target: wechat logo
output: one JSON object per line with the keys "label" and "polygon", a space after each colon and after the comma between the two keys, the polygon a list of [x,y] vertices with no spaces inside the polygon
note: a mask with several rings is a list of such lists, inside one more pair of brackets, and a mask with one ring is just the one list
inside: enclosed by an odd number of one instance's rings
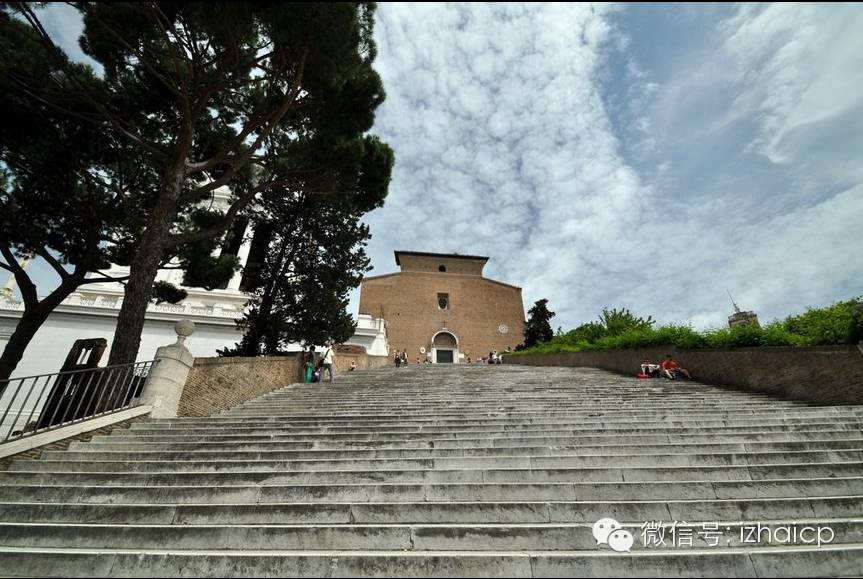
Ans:
{"label": "wechat logo", "polygon": [[620,523],[613,519],[609,518],[603,518],[593,524],[592,531],[593,535],[598,545],[607,544],[610,548],[616,552],[630,552],[635,540],[629,531],[622,529]]}

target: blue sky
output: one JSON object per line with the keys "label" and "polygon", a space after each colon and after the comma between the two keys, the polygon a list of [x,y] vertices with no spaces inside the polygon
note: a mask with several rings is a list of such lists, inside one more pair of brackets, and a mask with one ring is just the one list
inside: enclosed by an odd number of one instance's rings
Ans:
{"label": "blue sky", "polygon": [[622,307],[665,321],[689,322],[698,327],[721,326],[732,309],[725,291],[766,320],[863,293],[863,261],[860,257],[863,216],[863,168],[859,144],[863,135],[863,8],[859,5],[765,5],[689,4],[565,5],[381,4],[378,18],[379,66],[389,94],[374,129],[393,145],[398,159],[387,205],[368,217],[374,236],[370,246],[376,274],[394,270],[392,248],[489,254],[488,275],[524,287],[525,307],[545,296],[558,314],[553,323],[568,328],[596,317],[603,306]]}
{"label": "blue sky", "polygon": [[[376,275],[396,270],[393,249],[490,255],[485,275],[523,287],[526,310],[536,299],[547,298],[558,315],[552,324],[570,328],[596,317],[603,307],[626,307],[664,322],[688,322],[697,327],[722,326],[731,309],[725,290],[764,320],[863,294],[863,158],[863,6],[856,4],[437,4],[381,3],[375,32],[379,47],[377,66],[388,93],[373,129],[396,149],[396,166],[387,204],[367,217],[373,236],[369,249]],[[80,25],[62,7],[48,10],[45,21],[62,46],[73,47]]]}

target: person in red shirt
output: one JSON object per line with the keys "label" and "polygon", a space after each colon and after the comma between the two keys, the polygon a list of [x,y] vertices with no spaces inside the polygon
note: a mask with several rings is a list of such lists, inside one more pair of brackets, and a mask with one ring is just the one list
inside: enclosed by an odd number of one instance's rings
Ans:
{"label": "person in red shirt", "polygon": [[680,367],[669,353],[661,365],[662,371],[665,376],[670,379],[675,379],[677,375],[682,375],[688,379],[692,380],[691,376],[687,370]]}

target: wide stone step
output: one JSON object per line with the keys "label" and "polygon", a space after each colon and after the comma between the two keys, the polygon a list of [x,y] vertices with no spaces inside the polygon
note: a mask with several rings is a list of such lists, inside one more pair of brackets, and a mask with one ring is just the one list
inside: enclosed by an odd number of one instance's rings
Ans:
{"label": "wide stone step", "polygon": [[591,411],[598,408],[625,409],[660,410],[664,408],[677,409],[691,409],[720,410],[724,408],[735,409],[782,409],[790,411],[802,409],[808,407],[769,400],[757,401],[746,400],[732,401],[719,399],[711,400],[676,400],[670,403],[660,403],[647,397],[622,399],[607,398],[595,400],[555,400],[528,402],[518,399],[509,400],[499,399],[486,403],[480,403],[468,400],[458,403],[451,401],[444,403],[403,404],[374,401],[367,404],[344,404],[336,402],[325,404],[320,401],[306,403],[284,404],[271,403],[236,407],[217,416],[221,417],[249,413],[260,413],[264,415],[311,413],[324,416],[328,413],[363,414],[381,414],[382,409],[409,414],[428,414],[430,410],[448,413],[465,412],[496,412],[503,411],[536,412],[546,409],[561,411]]}
{"label": "wide stone step", "polygon": [[286,425],[273,426],[250,425],[225,428],[175,428],[171,429],[149,428],[143,423],[132,429],[114,434],[121,437],[152,437],[273,436],[305,436],[356,435],[360,436],[390,434],[440,434],[518,432],[565,432],[602,429],[630,429],[641,430],[653,428],[706,428],[776,426],[811,424],[820,424],[862,426],[863,419],[840,417],[832,416],[766,418],[762,417],[742,418],[731,418],[708,420],[660,419],[635,421],[630,419],[613,420],[593,418],[584,420],[564,422],[536,423],[450,425],[438,426],[394,426],[366,427],[334,426],[311,428]]}
{"label": "wide stone step", "polygon": [[198,434],[180,431],[166,433],[145,431],[120,431],[107,436],[94,436],[93,442],[102,442],[109,439],[121,442],[193,442],[274,440],[278,441],[393,440],[440,440],[470,438],[528,436],[540,434],[548,436],[569,436],[600,430],[612,434],[618,433],[625,434],[703,433],[774,432],[809,430],[863,430],[863,421],[848,421],[836,420],[828,422],[817,420],[765,422],[760,425],[755,421],[728,422],[716,424],[658,423],[639,424],[601,423],[587,424],[565,428],[537,427],[498,429],[493,427],[468,429],[440,429],[405,431],[392,431],[388,430],[374,431],[313,433],[282,430],[262,430],[251,429],[244,431]]}
{"label": "wide stone step", "polygon": [[292,397],[283,401],[277,400],[257,400],[251,403],[245,403],[222,412],[221,416],[250,410],[267,412],[272,410],[293,412],[306,410],[323,411],[349,410],[353,412],[374,412],[377,408],[402,409],[412,412],[437,411],[466,409],[476,411],[494,409],[501,407],[514,410],[535,410],[541,408],[553,409],[555,405],[576,410],[580,407],[587,409],[599,406],[616,407],[628,407],[644,405],[650,408],[675,407],[692,408],[703,407],[707,408],[718,407],[743,408],[748,405],[766,409],[772,407],[792,410],[818,407],[816,405],[772,397],[762,397],[692,396],[676,394],[662,394],[646,393],[635,395],[618,392],[609,392],[599,396],[586,396],[576,393],[569,393],[542,398],[524,396],[524,393],[504,393],[482,392],[461,395],[449,394],[437,400],[421,398],[412,401],[401,394],[395,394],[392,398],[370,397],[354,400],[339,397],[328,400],[318,396],[305,400]]}
{"label": "wide stone step", "polygon": [[105,550],[86,550],[0,547],[0,567],[13,570],[14,576],[38,576],[55,575],[60,568],[67,577],[139,577],[192,576],[247,577],[267,576],[284,577],[606,577],[764,577],[851,576],[859,574],[863,557],[863,544],[849,545],[746,549],[660,550],[639,552],[623,555],[609,551],[543,552],[486,551],[469,553],[448,551],[421,552],[329,551],[271,551],[255,552],[214,550],[179,553],[169,549]]}
{"label": "wide stone step", "polygon": [[[393,428],[411,428],[415,429],[438,428],[457,428],[479,426],[503,428],[524,425],[559,425],[582,424],[587,421],[638,423],[656,421],[705,421],[756,420],[760,417],[771,419],[794,419],[798,416],[783,414],[775,415],[726,413],[700,416],[688,414],[657,413],[648,415],[639,415],[631,413],[593,413],[582,416],[564,416],[550,421],[546,416],[525,419],[492,417],[439,420],[401,421],[388,420],[382,421],[347,421],[337,420],[308,422],[286,418],[257,420],[251,423],[247,420],[234,420],[223,422],[214,422],[207,419],[201,419],[197,422],[169,423],[150,421],[132,425],[131,431],[143,430],[156,433],[182,432],[188,430],[215,432],[222,430],[249,429],[259,429],[317,430],[321,431],[382,430]],[[846,415],[837,413],[803,418],[819,418],[825,421],[836,420],[861,420],[859,415]]]}
{"label": "wide stone step", "polygon": [[644,382],[640,380],[615,377],[616,380],[587,382],[565,381],[558,384],[535,385],[492,380],[475,383],[452,381],[423,383],[420,389],[413,383],[383,383],[374,380],[351,384],[346,382],[317,384],[313,386],[298,384],[270,392],[258,398],[243,403],[248,404],[264,400],[327,399],[363,400],[371,398],[395,398],[399,396],[406,400],[436,399],[451,395],[457,397],[483,393],[505,395],[523,395],[526,399],[573,395],[579,395],[589,398],[601,397],[606,392],[637,395],[650,394],[686,397],[707,396],[729,398],[751,397],[756,398],[776,398],[767,393],[748,393],[744,391],[711,386],[696,382],[676,382],[660,381]]}
{"label": "wide stone step", "polygon": [[589,412],[571,415],[555,420],[542,417],[529,419],[486,417],[479,419],[431,419],[412,421],[398,421],[394,419],[346,421],[334,419],[326,420],[287,420],[280,418],[267,417],[251,425],[245,420],[226,418],[205,417],[194,419],[178,419],[173,421],[153,420],[131,425],[131,430],[210,430],[246,428],[333,429],[425,428],[434,427],[489,425],[499,426],[537,424],[546,425],[579,423],[597,419],[634,422],[658,420],[683,420],[692,421],[715,420],[747,420],[761,418],[776,419],[811,418],[840,419],[863,417],[863,412],[817,411],[808,409],[797,411],[781,410],[759,411],[754,410],[699,412],[666,412],[610,411],[601,413]]}
{"label": "wide stone step", "polygon": [[768,399],[760,400],[744,400],[730,401],[722,399],[704,400],[675,399],[662,401],[647,397],[640,399],[607,396],[597,400],[577,401],[566,399],[559,399],[538,403],[527,403],[516,397],[510,400],[498,398],[491,401],[466,400],[461,404],[423,404],[409,405],[396,403],[388,404],[378,401],[359,406],[334,402],[330,404],[312,403],[295,404],[291,405],[263,404],[257,407],[238,407],[225,412],[224,416],[259,412],[270,416],[284,411],[290,414],[309,414],[313,416],[325,416],[329,413],[344,414],[359,414],[385,416],[381,409],[393,412],[403,410],[405,415],[436,415],[440,413],[478,412],[504,412],[535,413],[543,410],[560,411],[590,410],[608,408],[676,409],[701,408],[710,409],[735,408],[797,408],[806,407],[798,404]]}
{"label": "wide stone step", "polygon": [[580,412],[593,412],[643,410],[653,409],[657,411],[670,410],[687,411],[699,409],[733,411],[737,409],[777,408],[775,404],[770,403],[758,404],[743,404],[737,407],[719,403],[713,405],[703,404],[697,406],[680,404],[664,405],[651,405],[642,403],[624,404],[605,404],[589,406],[569,406],[551,403],[547,406],[539,406],[534,408],[500,405],[478,408],[474,406],[459,408],[422,409],[413,411],[377,405],[367,411],[354,410],[338,407],[324,409],[304,408],[293,410],[270,409],[233,411],[229,414],[221,415],[232,418],[259,418],[263,417],[302,418],[318,419],[322,418],[345,419],[408,419],[423,418],[470,417],[481,418],[485,416],[527,417],[550,417],[563,416]]}
{"label": "wide stone step", "polygon": [[533,394],[528,391],[492,391],[488,390],[473,392],[451,391],[436,395],[415,396],[405,392],[391,391],[385,395],[367,394],[360,397],[347,396],[343,393],[333,396],[317,393],[307,397],[291,394],[281,398],[263,398],[243,403],[227,411],[249,408],[263,408],[268,404],[283,407],[336,406],[342,403],[347,406],[365,407],[375,404],[410,407],[430,407],[451,405],[486,406],[497,404],[542,405],[559,402],[571,405],[605,403],[611,404],[641,401],[648,401],[654,405],[661,402],[672,403],[716,403],[739,404],[750,402],[762,404],[771,403],[789,407],[800,406],[799,402],[768,396],[729,396],[715,391],[700,393],[671,393],[610,389],[602,393],[579,391],[558,391],[552,394]]}
{"label": "wide stone step", "polygon": [[0,486],[23,484],[106,486],[130,485],[181,486],[216,485],[220,486],[269,485],[363,484],[370,483],[429,483],[433,484],[500,483],[630,482],[679,481],[770,480],[789,478],[863,477],[863,462],[806,463],[741,466],[736,465],[597,468],[510,468],[490,469],[468,468],[440,469],[292,471],[252,470],[229,472],[64,472],[14,471],[0,472]]}
{"label": "wide stone step", "polygon": [[489,469],[503,468],[542,469],[573,468],[619,468],[661,466],[665,467],[784,464],[848,462],[863,462],[863,447],[854,450],[826,452],[803,451],[778,453],[686,454],[619,456],[598,455],[580,456],[540,456],[418,458],[309,460],[293,461],[269,460],[221,460],[173,461],[169,460],[125,461],[89,460],[85,461],[27,460],[14,461],[9,467],[10,471],[72,472],[206,472],[278,471],[282,470],[299,471],[378,470],[476,468]]}
{"label": "wide stone step", "polygon": [[[456,458],[465,457],[576,456],[601,456],[611,458],[618,456],[664,456],[680,454],[743,454],[824,451],[813,453],[826,455],[831,451],[838,451],[863,449],[863,438],[843,440],[815,440],[788,442],[684,443],[612,445],[545,446],[521,446],[452,449],[422,447],[399,449],[222,451],[195,450],[174,452],[170,451],[106,451],[94,450],[83,444],[79,450],[57,451],[43,451],[42,458],[47,461],[97,462],[154,461],[251,461],[261,460],[274,461],[408,459]],[[36,460],[28,464],[40,464]]]}
{"label": "wide stone step", "polygon": [[[158,549],[167,544],[177,550],[222,549],[268,550],[277,549],[301,550],[486,551],[490,550],[515,551],[560,551],[595,550],[596,542],[592,534],[592,523],[552,523],[428,525],[195,525],[45,524],[0,523],[0,544],[9,547],[92,549]],[[715,547],[725,549],[739,547],[807,545],[820,542],[829,545],[863,543],[863,519],[797,520],[784,520],[724,523],[718,528],[693,521],[688,522],[684,531],[688,538],[679,543],[672,538],[672,523],[657,525],[672,547],[683,550],[708,548],[708,536],[722,537]],[[623,524],[621,528],[630,532],[636,539],[632,552],[649,550],[645,524]],[[719,536],[709,534],[717,530]],[[774,539],[774,530],[780,534]]]}
{"label": "wide stone step", "polygon": [[754,521],[808,519],[818,520],[857,517],[863,510],[863,496],[837,496],[833,497],[724,499],[628,501],[494,502],[316,503],[156,504],[0,503],[4,522],[175,524],[317,524],[476,523],[591,523],[608,516],[623,522],[671,521]]}
{"label": "wide stone step", "polygon": [[370,400],[364,403],[352,403],[348,401],[334,401],[330,403],[319,400],[281,404],[274,402],[249,404],[237,407],[226,412],[232,415],[249,412],[262,412],[268,414],[272,412],[317,412],[338,411],[351,413],[355,412],[378,411],[382,408],[408,412],[426,412],[430,410],[451,411],[495,411],[502,409],[525,411],[534,411],[555,406],[559,409],[590,409],[598,407],[632,407],[639,406],[644,408],[713,407],[743,407],[747,406],[797,409],[797,405],[769,400],[752,400],[698,399],[686,398],[676,399],[672,402],[663,402],[649,396],[639,397],[600,398],[575,400],[569,399],[529,400],[519,397],[508,399],[498,397],[491,401],[479,402],[475,399],[451,400],[437,402],[426,400],[412,404],[401,401]]}
{"label": "wide stone step", "polygon": [[267,400],[306,400],[318,398],[324,400],[340,399],[351,400],[365,400],[370,398],[416,400],[425,398],[436,399],[448,396],[463,397],[473,394],[488,394],[506,396],[522,395],[526,398],[564,397],[578,395],[587,398],[598,398],[607,393],[639,395],[649,394],[680,397],[713,397],[730,399],[749,397],[754,399],[779,398],[766,392],[751,392],[707,385],[696,382],[643,381],[614,376],[611,381],[590,381],[564,380],[554,384],[529,384],[490,380],[473,383],[468,383],[458,380],[438,382],[432,381],[418,385],[414,383],[387,383],[372,381],[350,384],[346,382],[310,385],[298,384],[273,391],[258,398],[243,402],[247,404]]}
{"label": "wide stone step", "polygon": [[687,481],[542,483],[487,483],[441,484],[395,483],[363,484],[195,486],[139,486],[123,485],[75,486],[24,484],[0,487],[0,502],[159,503],[184,503],[188,504],[298,502],[309,503],[454,501],[458,502],[545,501],[592,501],[697,500],[761,498],[854,496],[863,494],[863,477],[829,477],[823,478],[777,479],[767,480]]}
{"label": "wide stone step", "polygon": [[312,439],[303,441],[274,440],[202,442],[122,442],[107,436],[93,442],[74,442],[69,445],[72,450],[84,448],[95,451],[115,450],[122,451],[156,450],[161,451],[218,450],[308,450],[312,449],[331,450],[372,449],[439,448],[484,448],[488,447],[561,446],[607,444],[615,442],[624,444],[641,443],[662,443],[702,441],[731,442],[805,441],[830,436],[837,440],[859,439],[863,434],[863,430],[812,430],[764,432],[749,429],[732,433],[693,433],[651,434],[645,433],[625,434],[578,435],[559,437],[511,437],[420,440],[355,440],[321,441]]}
{"label": "wide stone step", "polygon": [[774,395],[721,388],[690,383],[686,388],[667,388],[640,385],[594,384],[590,385],[576,384],[553,388],[525,386],[505,387],[495,387],[493,383],[487,383],[480,387],[468,387],[454,382],[444,387],[436,388],[425,385],[420,389],[402,384],[381,385],[372,383],[351,385],[339,384],[313,389],[293,387],[241,403],[240,407],[269,401],[285,403],[322,401],[331,402],[342,400],[349,402],[365,402],[372,400],[403,402],[466,400],[478,396],[484,396],[478,401],[490,401],[496,398],[517,398],[521,400],[546,400],[550,399],[597,400],[613,396],[617,398],[628,397],[640,398],[644,397],[701,400],[719,399],[728,401],[751,400],[775,400],[790,404],[800,404],[800,401],[790,400]]}

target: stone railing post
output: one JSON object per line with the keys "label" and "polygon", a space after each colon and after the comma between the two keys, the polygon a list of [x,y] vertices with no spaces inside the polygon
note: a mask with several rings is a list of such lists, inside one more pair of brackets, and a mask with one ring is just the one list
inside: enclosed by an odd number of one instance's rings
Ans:
{"label": "stone railing post", "polygon": [[194,362],[194,357],[184,345],[185,339],[194,333],[195,327],[194,323],[188,320],[181,320],[175,324],[174,328],[178,338],[174,344],[158,348],[155,357],[157,361],[150,371],[140,399],[140,404],[152,406],[150,416],[154,418],[177,418],[180,399],[190,370]]}

